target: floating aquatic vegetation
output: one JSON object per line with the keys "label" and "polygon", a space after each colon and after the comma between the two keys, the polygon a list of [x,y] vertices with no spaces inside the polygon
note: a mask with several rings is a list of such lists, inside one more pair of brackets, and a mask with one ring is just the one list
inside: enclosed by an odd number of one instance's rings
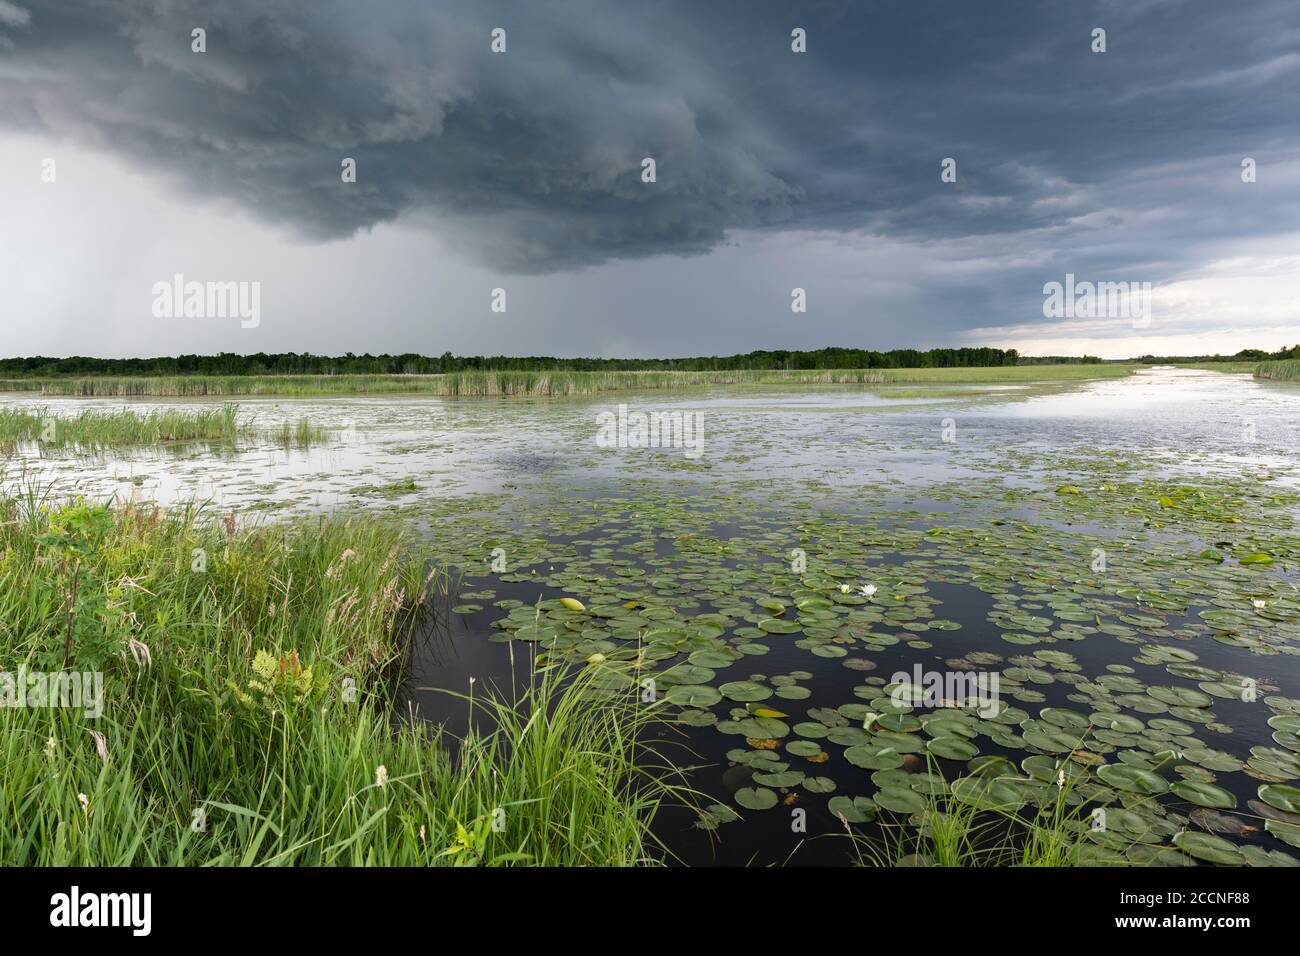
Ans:
{"label": "floating aquatic vegetation", "polygon": [[[489,622],[503,637],[542,644],[552,659],[601,655],[635,662],[695,740],[712,733],[744,743],[728,745],[724,774],[738,819],[795,800],[851,827],[919,814],[936,784],[923,770],[927,759],[966,770],[944,788],[944,798],[984,811],[1038,805],[1068,776],[1078,808],[1107,807],[1113,826],[1091,851],[1109,862],[1168,864],[1180,859],[1276,865],[1300,817],[1290,789],[1260,790],[1258,802],[1286,815],[1269,830],[1244,806],[1247,790],[1227,777],[1264,774],[1276,788],[1300,776],[1297,700],[1281,693],[1252,658],[1300,653],[1300,610],[1292,570],[1300,561],[1296,537],[1279,529],[1296,506],[1296,494],[1248,480],[1202,488],[1143,480],[1076,483],[1078,495],[1053,485],[1014,496],[1018,509],[1032,503],[1035,518],[1006,519],[998,513],[934,523],[937,513],[868,512],[830,494],[814,507],[758,508],[706,489],[683,508],[670,486],[644,480],[626,496],[550,498],[539,512],[490,529],[491,542],[510,542],[512,572],[498,576],[503,586],[529,585],[542,599]],[[925,707],[920,686],[887,680],[904,660],[946,671],[997,672],[1003,699],[992,714],[957,696]],[[1245,749],[1233,725],[1266,723],[1277,747]],[[457,559],[473,567],[490,536],[460,540]],[[953,502],[994,500],[986,487],[965,485]],[[452,526],[441,520],[434,531],[437,548],[450,547]],[[827,699],[824,681],[838,669],[842,697]],[[713,809],[701,821],[707,830],[735,821]],[[1201,560],[1206,541],[1215,544],[1224,561]],[[490,593],[493,576],[480,573],[472,585]],[[1094,548],[1105,548],[1107,570],[1094,567]],[[800,571],[788,563],[796,546],[806,559]],[[769,653],[782,662],[775,668],[755,667]],[[865,578],[875,582],[868,596],[854,583]]]}

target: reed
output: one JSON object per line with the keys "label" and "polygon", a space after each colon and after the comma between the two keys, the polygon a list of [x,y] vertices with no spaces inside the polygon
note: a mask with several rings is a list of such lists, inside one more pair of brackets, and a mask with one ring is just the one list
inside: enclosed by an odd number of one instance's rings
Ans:
{"label": "reed", "polygon": [[38,442],[57,445],[100,446],[127,444],[151,444],[180,441],[232,442],[242,433],[236,405],[223,405],[219,407],[197,411],[177,410],[156,410],[142,414],[128,409],[112,410],[84,410],[71,417],[59,416],[47,408],[29,409],[11,406],[0,407],[0,442]]}
{"label": "reed", "polygon": [[1263,362],[1256,366],[1254,373],[1255,377],[1263,379],[1283,381],[1300,381],[1300,361],[1295,359]]}
{"label": "reed", "polygon": [[304,418],[261,431],[239,421],[237,404],[224,404],[219,407],[195,411],[179,410],[157,410],[141,413],[130,409],[108,410],[84,410],[73,416],[60,416],[48,408],[0,407],[0,443],[35,443],[43,447],[70,447],[92,449],[120,446],[153,445],[180,442],[205,442],[211,444],[232,444],[240,438],[265,438],[289,447],[305,448],[326,440],[329,432]]}
{"label": "reed", "polygon": [[653,371],[467,371],[438,375],[395,375],[369,374],[326,376],[288,375],[49,378],[21,378],[0,381],[0,391],[36,391],[42,394],[96,397],[224,397],[244,395],[312,396],[316,395],[418,393],[457,398],[591,395],[599,392],[737,385],[836,385],[1053,383],[1126,376],[1139,366],[1128,364],[1075,364],[958,368],[808,370]]}

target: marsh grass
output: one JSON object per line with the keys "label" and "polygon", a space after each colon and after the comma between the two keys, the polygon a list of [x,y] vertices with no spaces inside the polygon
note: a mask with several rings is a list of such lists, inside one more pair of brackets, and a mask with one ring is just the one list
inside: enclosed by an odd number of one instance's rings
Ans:
{"label": "marsh grass", "polygon": [[38,442],[60,446],[98,447],[128,444],[155,444],[167,442],[202,441],[217,443],[233,443],[242,433],[236,406],[227,404],[219,407],[197,411],[181,410],[156,410],[141,414],[130,409],[110,410],[85,409],[74,416],[57,416],[49,408],[26,409],[10,406],[0,407],[0,442]]}
{"label": "marsh grass", "polygon": [[347,394],[421,393],[445,397],[573,396],[615,391],[732,385],[877,385],[918,383],[951,384],[1045,383],[1078,381],[1126,376],[1139,366],[1127,364],[1073,364],[959,368],[813,370],[661,371],[470,371],[431,375],[354,374],[331,376],[290,375],[40,378],[0,380],[0,391],[34,391],[50,395],[121,397],[223,397],[245,395],[301,396]]}
{"label": "marsh grass", "polygon": [[1053,867],[1089,865],[1082,857],[1089,846],[1087,839],[1088,825],[1069,804],[1068,788],[1061,789],[1053,801],[1026,816],[1019,805],[983,805],[933,797],[918,826],[911,823],[881,825],[879,838],[870,839],[852,833],[858,864],[878,867],[907,866],[975,867],[1022,866],[1048,866]]}
{"label": "marsh grass", "polygon": [[1283,381],[1300,381],[1300,360],[1280,360],[1263,362],[1256,366],[1254,374],[1258,378]]}
{"label": "marsh grass", "polygon": [[48,408],[27,409],[11,406],[0,407],[0,444],[34,443],[47,447],[94,449],[113,447],[203,442],[214,445],[234,445],[239,439],[264,437],[287,447],[305,448],[327,440],[328,432],[304,417],[295,423],[286,422],[263,433],[240,421],[238,405],[227,403],[216,407],[198,410],[164,409],[141,412],[130,409],[101,410],[85,409],[72,416],[60,416]]}
{"label": "marsh grass", "polygon": [[1202,362],[1174,363],[1178,368],[1218,372],[1228,374],[1250,374],[1256,370],[1260,363],[1252,361],[1228,361],[1224,362]]}
{"label": "marsh grass", "polygon": [[[1051,797],[1028,803],[1020,799],[1002,801],[982,795],[972,799],[954,799],[945,783],[943,794],[931,794],[927,808],[919,813],[919,820],[880,824],[878,836],[866,836],[846,827],[857,863],[864,866],[1021,867],[1065,867],[1107,865],[1129,865],[1128,859],[1117,853],[1108,853],[1089,837],[1093,805],[1076,789],[1085,777],[1062,774],[1059,784],[1049,785]],[[1023,778],[990,776],[984,780],[1016,786],[1025,782]],[[940,775],[934,759],[928,758],[929,772]],[[1146,848],[1134,839],[1127,848]]]}
{"label": "marsh grass", "polygon": [[392,714],[409,619],[422,611],[430,579],[401,557],[408,544],[395,526],[373,520],[242,527],[234,517],[210,518],[198,510],[106,509],[83,502],[54,507],[37,488],[0,500],[0,647],[4,670],[100,670],[104,681],[103,715],[92,721],[78,707],[0,707],[0,865],[253,865],[630,864],[654,857],[648,828],[663,790],[650,773],[639,739],[641,723],[655,717],[619,689],[632,683],[595,667],[567,678],[545,671],[514,700],[480,694],[473,703],[494,713],[494,728],[461,740],[454,760],[441,733],[419,721],[395,721]]}
{"label": "marsh grass", "polygon": [[307,418],[301,418],[296,423],[284,422],[270,433],[272,438],[280,445],[286,448],[306,449],[326,441],[329,434],[327,430],[315,425]]}

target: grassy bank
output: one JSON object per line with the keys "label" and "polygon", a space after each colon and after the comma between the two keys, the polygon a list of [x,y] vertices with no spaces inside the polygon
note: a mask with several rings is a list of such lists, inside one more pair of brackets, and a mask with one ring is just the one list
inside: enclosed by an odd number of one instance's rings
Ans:
{"label": "grassy bank", "polygon": [[493,733],[465,739],[454,762],[437,733],[422,726],[393,726],[391,715],[403,623],[422,606],[428,581],[402,561],[401,533],[374,520],[242,529],[231,519],[209,521],[193,511],[112,510],[81,504],[50,509],[34,494],[0,501],[0,672],[13,675],[0,691],[15,701],[17,672],[102,673],[102,715],[93,720],[82,707],[0,706],[0,865],[463,864],[467,863],[628,864],[645,859],[656,790],[632,765],[638,723],[646,713],[618,694],[592,701],[591,688],[611,675],[590,667],[569,684],[545,673],[514,707],[490,700],[480,687],[466,705],[488,710]]}
{"label": "grassy bank", "polygon": [[1175,363],[1179,368],[1183,368],[1232,374],[1252,374],[1258,367],[1259,363],[1252,361],[1244,361],[1234,362],[1207,362]]}
{"label": "grassy bank", "polygon": [[460,372],[443,375],[374,375],[298,376],[288,375],[48,378],[19,378],[0,381],[0,391],[34,391],[42,394],[93,397],[211,397],[273,395],[296,396],[358,394],[417,393],[448,397],[465,397],[585,395],[608,391],[673,388],[708,385],[874,385],[920,383],[977,384],[1059,382],[1118,377],[1130,374],[1137,366],[1112,364],[1080,364],[957,368],[683,372],[657,371],[583,371]]}
{"label": "grassy bank", "polygon": [[1300,360],[1265,361],[1256,366],[1254,374],[1257,378],[1284,381],[1300,381]]}

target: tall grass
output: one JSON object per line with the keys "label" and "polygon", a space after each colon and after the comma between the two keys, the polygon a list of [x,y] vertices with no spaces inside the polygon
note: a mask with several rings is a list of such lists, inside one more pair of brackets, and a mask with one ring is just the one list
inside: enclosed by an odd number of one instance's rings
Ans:
{"label": "tall grass", "polygon": [[545,672],[514,701],[478,695],[474,706],[492,711],[493,727],[462,740],[453,759],[442,734],[417,722],[394,723],[392,714],[406,625],[423,608],[428,578],[400,559],[406,544],[397,528],[371,520],[241,528],[235,519],[210,520],[195,510],[107,509],[84,503],[52,508],[36,489],[0,501],[0,670],[98,671],[103,674],[103,714],[95,720],[76,707],[0,707],[0,865],[210,865],[629,864],[652,856],[648,830],[662,789],[638,767],[640,722],[653,719],[600,670],[588,669],[568,679]]}
{"label": "tall grass", "polygon": [[1076,364],[962,368],[809,370],[666,371],[468,371],[437,375],[400,375],[366,374],[327,376],[296,375],[40,378],[0,379],[0,391],[36,391],[43,394],[114,397],[219,397],[243,395],[278,395],[295,396],[385,393],[421,393],[449,397],[543,396],[586,395],[606,391],[676,388],[713,385],[819,385],[836,384],[875,385],[917,383],[989,384],[1076,381],[1129,375],[1136,366],[1117,364]]}
{"label": "tall grass", "polygon": [[1265,361],[1256,366],[1254,374],[1256,378],[1286,381],[1300,381],[1300,360],[1294,360]]}
{"label": "tall grass", "polygon": [[[225,404],[214,408],[198,410],[162,409],[142,413],[131,409],[107,410],[86,409],[73,416],[59,416],[48,408],[0,407],[0,443],[34,442],[44,446],[94,448],[130,445],[149,445],[173,442],[206,442],[214,444],[232,444],[239,438],[260,437],[258,431],[238,419],[238,405]],[[295,423],[287,422],[266,431],[265,437],[286,446],[307,447],[326,439],[328,433],[305,417]]]}
{"label": "tall grass", "polygon": [[1256,370],[1259,363],[1252,361],[1226,361],[1222,362],[1180,362],[1174,363],[1178,368],[1217,372],[1227,374],[1250,374]]}
{"label": "tall grass", "polygon": [[905,866],[978,867],[1026,866],[1053,867],[1091,865],[1094,861],[1085,855],[1093,848],[1087,837],[1089,826],[1087,817],[1071,805],[1068,789],[1063,788],[1045,805],[1024,816],[1019,804],[993,805],[931,797],[929,807],[922,812],[920,824],[884,824],[875,840],[850,832],[859,865],[882,867]]}
{"label": "tall grass", "polygon": [[188,376],[127,377],[95,376],[90,377],[22,378],[0,380],[0,391],[33,391],[50,395],[93,397],[182,397],[191,398],[275,395],[296,396],[429,391],[436,376],[401,375],[340,375],[336,376],[280,375],[251,376],[194,375]]}
{"label": "tall grass", "polygon": [[270,434],[281,445],[285,447],[307,448],[323,441],[327,438],[328,434],[326,430],[313,424],[310,419],[302,418],[295,423],[285,422]]}
{"label": "tall grass", "polygon": [[[1148,863],[1152,857],[1175,852],[1156,843],[1144,843],[1139,832],[1106,834],[1106,803],[1098,803],[1083,785],[1090,778],[1067,756],[1060,756],[1054,765],[1058,775],[1054,782],[1035,781],[1014,773],[1001,774],[995,766],[948,785],[932,756],[927,759],[930,774],[940,785],[931,789],[927,807],[907,823],[881,825],[877,836],[860,835],[845,824],[858,864],[871,866],[1022,867],[1124,866]],[[1140,801],[1123,803],[1126,810],[1136,810]],[[1093,728],[1089,727],[1077,745],[1081,747]],[[1101,811],[1099,832],[1095,831],[1097,811]],[[1174,756],[1169,752],[1156,756],[1162,760]],[[954,792],[958,784],[965,786],[962,793]]]}
{"label": "tall grass", "polygon": [[233,442],[241,433],[236,406],[228,405],[197,411],[179,410],[156,410],[143,414],[130,410],[84,410],[72,417],[59,417],[46,408],[27,409],[10,406],[0,408],[0,441],[11,442],[37,441],[57,445],[101,446],[117,444],[150,444],[175,441]]}

